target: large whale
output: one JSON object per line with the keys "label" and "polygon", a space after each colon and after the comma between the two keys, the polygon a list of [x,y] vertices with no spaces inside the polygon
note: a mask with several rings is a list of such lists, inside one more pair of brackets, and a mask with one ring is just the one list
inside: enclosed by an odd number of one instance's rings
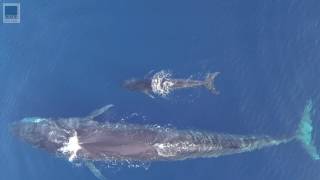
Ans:
{"label": "large whale", "polygon": [[289,142],[296,139],[300,140],[314,159],[319,159],[319,155],[311,141],[312,128],[311,123],[311,110],[312,104],[309,103],[306,107],[299,129],[295,135],[285,138],[273,138],[269,136],[248,136],[206,132],[191,130],[180,130],[156,126],[119,123],[99,122],[95,119],[113,106],[111,105],[106,106],[93,112],[89,115],[85,117],[59,118],[58,119],[37,117],[25,118],[20,121],[13,123],[12,130],[15,135],[34,146],[66,158],[70,161],[83,161],[98,178],[104,179],[104,177],[92,162],[101,161],[106,162],[110,161],[123,162],[139,162],[170,161],[181,160],[193,158],[203,158],[216,157],[246,152],[277,145]]}
{"label": "large whale", "polygon": [[123,83],[123,87],[131,91],[135,91],[142,92],[153,98],[154,98],[154,95],[165,96],[174,91],[179,89],[183,89],[199,87],[203,87],[207,88],[210,92],[216,95],[219,94],[219,93],[214,86],[214,82],[215,78],[219,75],[219,72],[212,73],[208,73],[205,78],[204,80],[196,80],[188,78],[189,79],[177,78],[171,78],[171,74],[168,72],[164,71],[160,71],[155,73],[151,76],[150,78],[148,74],[144,79],[131,79],[127,80]]}

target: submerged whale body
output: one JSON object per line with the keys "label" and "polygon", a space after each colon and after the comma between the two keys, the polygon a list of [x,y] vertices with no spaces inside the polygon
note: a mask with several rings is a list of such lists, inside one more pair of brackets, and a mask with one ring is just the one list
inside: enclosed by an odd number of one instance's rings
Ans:
{"label": "submerged whale body", "polygon": [[[153,126],[149,126],[128,124],[121,124],[101,123],[91,120],[84,121],[76,118],[69,119],[60,119],[56,120],[46,119],[38,120],[34,123],[29,123],[23,122],[16,125],[16,132],[21,138],[34,145],[50,152],[65,153],[72,161],[76,158],[89,160],[100,161],[116,160],[123,161],[129,160],[136,161],[176,160],[181,160],[189,158],[208,157],[212,157],[249,151],[267,146],[280,144],[287,141],[286,139],[276,140],[266,136],[257,137],[253,136],[242,136],[210,133],[190,130],[178,130]],[[68,152],[63,151],[73,139],[77,142],[74,146],[79,146],[74,153],[72,149]]]}
{"label": "submerged whale body", "polygon": [[214,86],[214,81],[216,77],[217,76],[218,76],[220,72],[210,73],[207,74],[204,80],[194,80],[189,78],[187,79],[181,79],[171,78],[172,75],[168,72],[162,70],[153,74],[150,78],[148,76],[143,79],[131,79],[127,80],[123,83],[123,87],[127,89],[127,90],[134,91],[142,92],[151,97],[154,98],[154,95],[166,97],[165,96],[169,95],[172,92],[179,89],[184,89],[200,87],[205,87],[211,92],[216,95],[219,94],[219,93]]}
{"label": "submerged whale body", "polygon": [[[67,157],[69,161],[82,160],[86,162],[105,161],[131,161],[146,162],[159,161],[182,160],[192,158],[198,158],[215,157],[251,151],[288,142],[292,140],[297,139],[301,141],[314,159],[320,159],[311,141],[312,128],[310,119],[304,117],[296,136],[280,139],[272,138],[268,136],[248,136],[224,134],[204,132],[191,130],[180,130],[155,126],[118,123],[103,123],[93,120],[113,106],[109,105],[95,111],[88,116],[83,118],[63,118],[57,119],[32,117],[34,118],[26,118],[13,124],[12,129],[13,133],[28,143],[52,153]],[[88,162],[88,166],[98,178],[103,179],[101,173]],[[304,113],[309,115],[311,112],[310,103]]]}

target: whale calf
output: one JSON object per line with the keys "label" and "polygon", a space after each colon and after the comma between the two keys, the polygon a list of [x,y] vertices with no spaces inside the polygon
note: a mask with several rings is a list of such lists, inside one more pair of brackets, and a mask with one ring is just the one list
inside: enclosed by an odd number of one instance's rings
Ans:
{"label": "whale calf", "polygon": [[151,125],[144,125],[121,123],[99,122],[94,120],[99,116],[112,107],[112,105],[108,105],[93,112],[89,115],[85,117],[57,118],[44,118],[36,117],[26,118],[12,124],[11,131],[18,137],[36,147],[66,158],[70,161],[83,161],[99,180],[105,178],[98,169],[94,166],[93,162],[101,161],[104,162],[112,161],[121,162],[138,162],[171,161],[182,160],[194,158],[205,158],[216,157],[246,152],[290,142],[293,140],[300,140],[304,146],[314,159],[319,159],[319,155],[312,143],[312,129],[310,116],[312,104],[308,104],[305,109],[303,118],[296,134],[286,138],[273,138],[269,136],[248,136],[190,130],[181,130]]}
{"label": "whale calf", "polygon": [[210,92],[216,95],[220,93],[218,92],[214,86],[214,81],[216,77],[221,73],[219,72],[211,73],[207,73],[207,74],[204,80],[196,80],[188,78],[189,79],[181,79],[171,78],[171,74],[165,71],[160,71],[155,73],[150,77],[147,76],[143,79],[133,79],[127,80],[123,83],[123,87],[131,91],[135,91],[142,92],[153,98],[154,98],[154,95],[162,96],[166,96],[172,92],[173,91],[180,89],[194,88],[199,87],[203,87],[207,88]]}

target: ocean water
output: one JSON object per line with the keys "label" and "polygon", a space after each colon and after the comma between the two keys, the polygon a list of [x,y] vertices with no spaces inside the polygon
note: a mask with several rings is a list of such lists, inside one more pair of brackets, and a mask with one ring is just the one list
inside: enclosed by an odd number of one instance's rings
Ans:
{"label": "ocean water", "polygon": [[[124,118],[126,122],[167,125],[182,129],[192,129],[237,134],[269,135],[276,137],[292,136],[296,131],[306,103],[311,98],[314,103],[315,113],[313,117],[315,143],[320,149],[320,100],[320,1],[291,1],[287,0],[269,1],[206,0],[202,1],[130,1],[126,0],[112,1],[43,1],[21,1],[21,24],[0,24],[0,179],[13,180],[29,179],[34,180],[74,179],[81,180],[96,179],[86,167],[73,164],[64,159],[58,158],[41,150],[36,149],[12,136],[8,129],[11,123],[30,116],[55,117],[85,116],[93,110],[107,104],[114,104],[117,108],[105,119],[115,121]],[[297,141],[291,143],[252,152],[216,158],[152,163],[148,169],[140,168],[130,168],[119,166],[108,168],[104,165],[97,165],[104,175],[110,180],[135,179],[180,179],[265,180],[301,179],[316,180],[320,178],[320,161],[314,161]],[[221,71],[215,83],[221,95],[215,96],[204,89],[195,89],[177,92],[166,98],[153,99],[141,93],[128,92],[120,86],[124,80],[134,77],[142,77],[152,70],[170,70],[175,77],[186,77],[203,78],[207,72]]]}

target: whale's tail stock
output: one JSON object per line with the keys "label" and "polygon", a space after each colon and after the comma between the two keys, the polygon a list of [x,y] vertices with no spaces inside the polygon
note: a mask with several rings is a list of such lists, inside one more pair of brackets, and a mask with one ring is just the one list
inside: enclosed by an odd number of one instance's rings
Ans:
{"label": "whale's tail stock", "polygon": [[214,81],[216,77],[221,73],[219,72],[216,72],[212,73],[208,73],[205,79],[205,84],[204,84],[207,89],[214,94],[217,95],[219,94],[219,91],[217,91],[214,85]]}
{"label": "whale's tail stock", "polygon": [[315,144],[314,139],[314,129],[312,123],[312,116],[314,113],[313,106],[313,102],[310,100],[309,100],[306,105],[301,119],[300,123],[296,132],[295,139],[296,139],[302,143],[303,147],[311,157],[314,160],[320,160],[320,155]]}
{"label": "whale's tail stock", "polygon": [[312,119],[315,111],[313,109],[313,102],[310,100],[308,100],[303,112],[302,116],[297,129],[293,135],[282,138],[273,138],[269,136],[263,136],[261,137],[257,136],[249,137],[243,142],[247,142],[249,143],[244,143],[241,145],[245,148],[240,148],[239,152],[238,153],[251,151],[264,148],[264,147],[277,146],[281,144],[285,144],[293,141],[297,141],[301,143],[302,146],[310,156],[313,160],[320,160],[320,154],[317,148],[315,141],[315,135],[316,135]]}

